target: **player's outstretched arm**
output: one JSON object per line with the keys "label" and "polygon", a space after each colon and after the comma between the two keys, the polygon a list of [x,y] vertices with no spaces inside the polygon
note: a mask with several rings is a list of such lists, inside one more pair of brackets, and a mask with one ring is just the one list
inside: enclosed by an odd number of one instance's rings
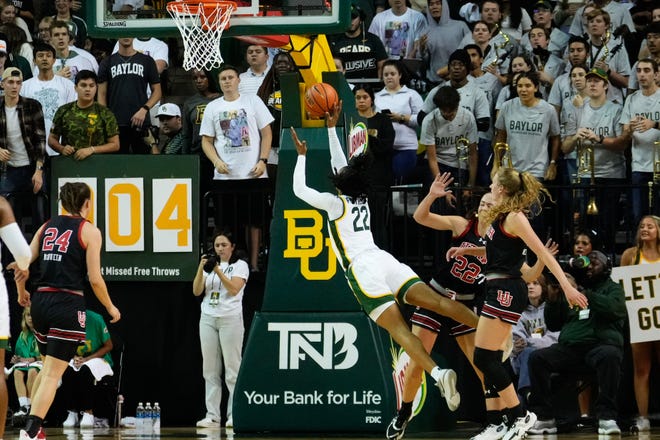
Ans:
{"label": "player's outstretched arm", "polygon": [[584,309],[588,306],[588,300],[584,295],[571,285],[568,279],[549,249],[545,247],[531,227],[527,218],[521,211],[514,213],[509,213],[507,218],[508,230],[522,239],[525,243],[550,270],[560,284],[570,306],[577,305]]}
{"label": "player's outstretched arm", "polygon": [[342,207],[341,201],[335,195],[328,193],[322,193],[314,189],[307,186],[305,173],[307,145],[305,141],[299,139],[294,128],[292,126],[290,129],[291,136],[298,153],[298,156],[293,175],[293,190],[295,195],[300,199],[318,209],[327,211],[329,213],[336,211],[338,209],[341,213]]}
{"label": "player's outstretched arm", "polygon": [[439,174],[436,176],[427,195],[419,204],[413,215],[413,217],[417,223],[438,230],[450,230],[455,237],[465,230],[469,222],[464,218],[459,216],[441,215],[431,212],[432,205],[438,198],[453,197],[451,189],[447,189],[453,181],[450,172]]}
{"label": "player's outstretched arm", "polygon": [[328,133],[331,167],[334,174],[338,173],[341,169],[347,165],[347,160],[338,137],[336,130],[336,125],[340,117],[342,106],[342,101],[340,101],[333,109],[332,114],[326,112],[326,122],[328,129]]}
{"label": "player's outstretched arm", "polygon": [[328,128],[332,128],[336,127],[338,121],[343,107],[343,102],[341,99],[336,106],[332,110],[332,112],[326,112],[325,115],[326,124]]}
{"label": "player's outstretched arm", "polygon": [[307,152],[307,144],[305,140],[300,141],[302,140],[299,139],[295,130],[293,127],[290,127],[290,133],[295,147],[298,154],[301,155],[305,156]]}

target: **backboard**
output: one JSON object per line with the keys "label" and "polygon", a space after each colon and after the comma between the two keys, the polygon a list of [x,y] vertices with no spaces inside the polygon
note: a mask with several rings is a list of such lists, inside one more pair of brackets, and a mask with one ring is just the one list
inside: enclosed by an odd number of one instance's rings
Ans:
{"label": "backboard", "polygon": [[[229,29],[222,36],[300,34],[329,34],[342,32],[349,27],[351,0],[237,0],[238,9],[232,16]],[[112,38],[127,37],[179,37],[179,32],[166,10],[167,0],[146,0],[144,8],[129,16],[122,16],[113,10],[113,0],[89,0],[89,4],[87,21],[90,35],[94,37]],[[120,0],[114,0],[118,4]]]}

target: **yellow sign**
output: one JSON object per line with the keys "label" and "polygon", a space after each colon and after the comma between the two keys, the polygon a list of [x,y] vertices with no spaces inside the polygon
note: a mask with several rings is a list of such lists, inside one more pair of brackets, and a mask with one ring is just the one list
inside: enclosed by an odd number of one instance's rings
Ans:
{"label": "yellow sign", "polygon": [[[283,253],[283,258],[300,258],[300,271],[305,279],[312,281],[331,279],[336,273],[337,260],[331,245],[331,239],[325,236],[323,230],[324,221],[322,216],[317,210],[284,210],[283,215],[286,220],[287,238],[287,246]],[[319,271],[311,269],[310,261],[321,256],[327,248],[327,263],[326,270]]]}

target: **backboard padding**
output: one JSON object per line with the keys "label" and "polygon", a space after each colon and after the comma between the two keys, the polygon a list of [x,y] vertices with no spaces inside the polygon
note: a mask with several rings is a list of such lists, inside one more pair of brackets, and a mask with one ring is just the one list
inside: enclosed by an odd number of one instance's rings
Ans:
{"label": "backboard padding", "polygon": [[[232,17],[229,28],[223,33],[223,37],[242,35],[314,34],[327,34],[343,32],[350,24],[350,0],[248,0],[239,2],[239,8]],[[88,0],[89,4],[87,21],[90,37],[117,38],[124,36],[139,37],[177,37],[179,33],[174,22],[165,9],[167,1],[159,0],[146,1],[154,6],[146,7],[133,16],[123,18],[115,16],[107,5],[109,0]]]}

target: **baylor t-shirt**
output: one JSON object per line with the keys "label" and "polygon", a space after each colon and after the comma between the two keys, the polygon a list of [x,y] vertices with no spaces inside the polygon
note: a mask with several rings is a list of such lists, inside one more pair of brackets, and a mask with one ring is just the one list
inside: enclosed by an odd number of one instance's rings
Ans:
{"label": "baylor t-shirt", "polygon": [[510,147],[512,163],[514,168],[520,171],[527,171],[535,177],[543,179],[549,163],[548,146],[548,137],[560,135],[560,128],[556,110],[544,100],[539,100],[535,106],[527,107],[522,104],[519,97],[504,102],[495,126],[497,129],[507,131],[507,142]]}

